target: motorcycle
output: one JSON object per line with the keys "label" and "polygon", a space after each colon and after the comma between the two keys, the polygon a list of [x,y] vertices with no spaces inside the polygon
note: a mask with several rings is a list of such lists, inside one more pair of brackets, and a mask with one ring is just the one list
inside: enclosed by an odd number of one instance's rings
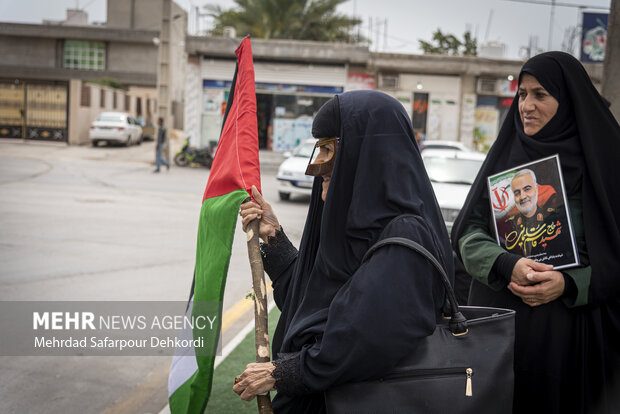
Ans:
{"label": "motorcycle", "polygon": [[182,167],[188,166],[193,163],[202,165],[208,168],[211,167],[217,144],[216,142],[211,142],[209,147],[200,148],[190,147],[189,142],[189,136],[185,141],[184,145],[181,150],[177,152],[174,158],[175,164]]}

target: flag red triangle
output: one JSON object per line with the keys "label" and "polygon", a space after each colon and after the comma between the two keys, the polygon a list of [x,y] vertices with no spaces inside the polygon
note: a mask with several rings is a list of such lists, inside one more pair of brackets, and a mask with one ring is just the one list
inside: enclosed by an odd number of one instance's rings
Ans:
{"label": "flag red triangle", "polygon": [[251,188],[253,184],[260,190],[260,168],[258,150],[257,109],[256,103],[255,82],[251,42],[248,35],[236,50],[237,60],[237,66],[233,83],[231,89],[222,130],[215,157],[211,169],[203,199],[219,196],[240,189],[246,189],[251,195]]}

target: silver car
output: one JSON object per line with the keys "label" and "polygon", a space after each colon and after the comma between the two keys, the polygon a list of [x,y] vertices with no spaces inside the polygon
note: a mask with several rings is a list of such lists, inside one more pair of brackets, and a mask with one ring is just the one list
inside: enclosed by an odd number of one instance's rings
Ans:
{"label": "silver car", "polygon": [[464,204],[465,200],[485,158],[485,154],[472,151],[468,151],[441,149],[428,149],[421,152],[427,173],[431,182],[448,231],[450,231],[455,220]]}
{"label": "silver car", "polygon": [[305,172],[317,140],[313,138],[304,141],[289,154],[287,159],[283,161],[279,168],[278,173],[276,177],[279,184],[278,191],[280,200],[289,200],[292,195],[298,195],[309,196],[311,195],[314,177],[306,175]]}

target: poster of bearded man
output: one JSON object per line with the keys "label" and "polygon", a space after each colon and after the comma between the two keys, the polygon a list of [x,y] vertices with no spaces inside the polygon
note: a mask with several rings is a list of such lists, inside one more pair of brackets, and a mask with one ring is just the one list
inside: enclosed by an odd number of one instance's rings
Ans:
{"label": "poster of bearded man", "polygon": [[488,177],[489,197],[494,220],[495,233],[498,244],[509,252],[523,256],[539,262],[553,265],[556,270],[579,265],[579,258],[570,216],[570,204],[567,199],[562,176],[561,163],[559,155],[555,155],[511,168]]}

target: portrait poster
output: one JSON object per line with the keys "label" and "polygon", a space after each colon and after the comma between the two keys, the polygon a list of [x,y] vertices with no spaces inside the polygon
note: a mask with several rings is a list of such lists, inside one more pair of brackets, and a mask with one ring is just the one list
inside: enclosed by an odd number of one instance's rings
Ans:
{"label": "portrait poster", "polygon": [[609,15],[606,13],[593,13],[583,12],[582,28],[581,51],[581,62],[603,62],[605,57]]}
{"label": "portrait poster", "polygon": [[498,244],[509,252],[529,258],[535,261],[553,265],[556,270],[580,265],[561,169],[559,154],[515,167],[488,177],[489,197],[494,221],[495,233]]}

